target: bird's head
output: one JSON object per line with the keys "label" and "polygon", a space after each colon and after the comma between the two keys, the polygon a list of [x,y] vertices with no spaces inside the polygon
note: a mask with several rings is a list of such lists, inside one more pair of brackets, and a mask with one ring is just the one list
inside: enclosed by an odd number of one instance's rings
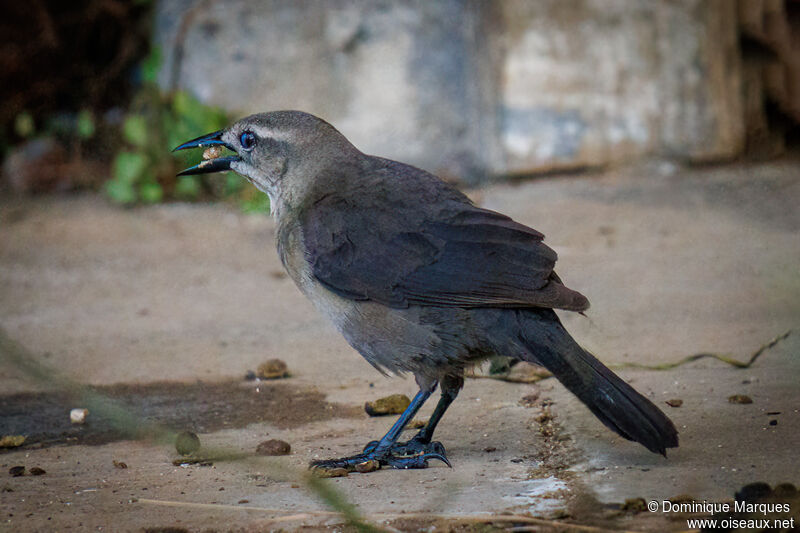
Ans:
{"label": "bird's head", "polygon": [[297,111],[279,111],[252,115],[242,119],[225,129],[210,133],[184,143],[173,150],[224,146],[236,154],[205,159],[199,164],[181,171],[178,176],[218,172],[231,170],[241,175],[270,196],[271,203],[276,208],[293,203],[304,195],[315,179],[327,169],[360,153],[347,139],[328,123],[308,113]]}

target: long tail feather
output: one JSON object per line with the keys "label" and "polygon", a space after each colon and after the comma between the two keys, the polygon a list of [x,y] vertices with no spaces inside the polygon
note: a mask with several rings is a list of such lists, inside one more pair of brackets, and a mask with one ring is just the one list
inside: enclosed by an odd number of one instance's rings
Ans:
{"label": "long tail feather", "polygon": [[626,439],[638,442],[651,451],[666,456],[666,449],[679,446],[677,430],[671,421],[662,411],[574,341],[558,322],[563,335],[549,336],[548,340],[534,335],[542,330],[534,325],[533,330],[522,339],[529,348],[532,361],[544,366],[575,395],[609,428]]}

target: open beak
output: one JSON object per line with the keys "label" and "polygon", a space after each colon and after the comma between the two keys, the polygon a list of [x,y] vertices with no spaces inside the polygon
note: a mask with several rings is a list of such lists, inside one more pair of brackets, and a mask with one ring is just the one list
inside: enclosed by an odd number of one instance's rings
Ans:
{"label": "open beak", "polygon": [[[230,164],[241,160],[238,155],[205,159],[201,163],[183,170],[176,175],[180,176],[210,173],[225,171],[230,170]],[[195,148],[218,146],[223,146],[233,151],[233,147],[222,141],[222,137],[224,130],[219,131],[204,135],[192,140],[186,142],[176,147],[173,151]]]}

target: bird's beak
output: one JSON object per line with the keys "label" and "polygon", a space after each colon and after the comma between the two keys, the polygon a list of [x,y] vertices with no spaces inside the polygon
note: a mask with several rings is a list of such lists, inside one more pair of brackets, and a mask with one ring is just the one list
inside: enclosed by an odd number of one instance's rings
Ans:
{"label": "bird's beak", "polygon": [[[230,170],[230,164],[241,160],[238,155],[204,159],[201,163],[183,170],[177,174],[178,176],[200,174],[211,173]],[[186,142],[176,147],[173,151],[202,147],[223,146],[235,152],[234,148],[222,140],[224,130],[220,130],[212,133],[207,134]]]}

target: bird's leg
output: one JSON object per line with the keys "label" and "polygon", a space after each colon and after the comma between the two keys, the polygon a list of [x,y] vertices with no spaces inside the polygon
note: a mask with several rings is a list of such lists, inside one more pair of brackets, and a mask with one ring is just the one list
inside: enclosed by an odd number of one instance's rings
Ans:
{"label": "bird's leg", "polygon": [[436,382],[432,381],[427,387],[422,387],[405,410],[382,439],[369,443],[362,453],[353,456],[337,459],[317,461],[312,462],[310,466],[314,468],[345,468],[349,470],[354,470],[356,465],[372,460],[377,460],[382,465],[387,465],[397,468],[427,468],[427,460],[435,458],[447,462],[443,455],[432,454],[396,455],[393,448],[402,430],[413,417],[428,398],[436,387]]}
{"label": "bird's leg", "polygon": [[458,395],[464,383],[463,377],[459,375],[445,375],[440,382],[441,392],[441,397],[432,414],[427,424],[410,440],[422,443],[430,443],[435,429],[445,412]]}
{"label": "bird's leg", "polygon": [[427,424],[411,439],[404,443],[397,443],[393,449],[393,453],[409,455],[431,453],[441,456],[443,461],[450,465],[446,458],[446,452],[444,447],[439,441],[432,441],[433,434],[437,425],[448,408],[458,395],[464,383],[463,376],[448,374],[440,380],[441,396]]}

